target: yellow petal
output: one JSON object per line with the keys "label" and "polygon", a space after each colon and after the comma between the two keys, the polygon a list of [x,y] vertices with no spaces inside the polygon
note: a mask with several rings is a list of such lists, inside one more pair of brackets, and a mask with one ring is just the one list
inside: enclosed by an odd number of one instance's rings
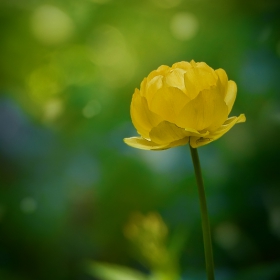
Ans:
{"label": "yellow petal", "polygon": [[171,123],[167,121],[160,122],[156,127],[152,128],[152,129],[150,133],[150,138],[153,142],[161,144],[170,143],[184,138],[187,137],[186,131],[183,129],[178,127],[174,124]]}
{"label": "yellow petal", "polygon": [[146,96],[145,96],[149,104],[156,92],[163,87],[163,76],[159,75],[161,76],[156,76],[151,80],[148,82],[147,83],[146,92]]}
{"label": "yellow petal", "polygon": [[232,117],[226,120],[226,121],[219,129],[214,132],[210,134],[206,137],[190,137],[190,145],[194,148],[196,148],[207,144],[215,140],[216,140],[222,136],[232,128],[236,123],[245,122],[246,120],[246,118],[244,114],[242,114],[238,117]]}
{"label": "yellow petal", "polygon": [[175,87],[179,89],[185,93],[186,93],[186,90],[184,80],[184,75],[186,71],[182,69],[178,68],[174,68],[176,69],[171,69],[167,74],[165,78],[165,81],[168,86]]}
{"label": "yellow petal", "polygon": [[149,94],[153,95],[154,92],[162,86],[162,79],[165,74],[170,68],[170,67],[163,65],[158,68],[158,69],[153,71],[141,82],[140,91],[141,96],[143,96],[149,99],[150,98]]}
{"label": "yellow petal", "polygon": [[131,116],[133,124],[137,130],[139,134],[145,138],[149,138],[149,132],[151,131],[152,127],[157,126],[163,119],[159,116],[149,110],[146,99],[140,95],[139,91],[137,88],[133,94],[130,111],[131,109]]}
{"label": "yellow petal", "polygon": [[209,131],[202,131],[200,132],[194,129],[188,128],[184,128],[185,131],[187,136],[203,137],[204,137],[208,135],[209,135]]}
{"label": "yellow petal", "polygon": [[183,61],[175,63],[172,65],[172,69],[180,68],[181,69],[186,70],[184,71],[191,69],[192,67],[192,66],[189,62]]}
{"label": "yellow petal", "polygon": [[147,80],[148,82],[154,78],[154,77],[159,76],[164,76],[167,71],[169,71],[170,67],[165,65],[160,65],[162,66],[158,67],[159,68],[153,71],[148,75]]}
{"label": "yellow petal", "polygon": [[215,71],[218,76],[217,86],[220,92],[224,99],[225,97],[227,92],[228,82],[228,77],[226,73],[223,69],[219,69],[215,70]]}
{"label": "yellow petal", "polygon": [[169,148],[173,147],[180,146],[187,144],[189,141],[189,137],[185,137],[185,138],[180,139],[176,141],[170,143],[168,147]]}
{"label": "yellow petal", "polygon": [[224,101],[221,96],[217,93],[215,88],[210,90],[204,90],[194,99],[187,103],[181,111],[178,117],[176,124],[180,127],[191,128],[200,131],[205,129],[210,130],[214,130],[218,128],[227,118],[227,107]]}
{"label": "yellow petal", "polygon": [[234,104],[236,98],[237,92],[237,86],[235,82],[230,80],[229,82],[228,80],[228,84],[227,91],[225,97],[225,103],[227,104],[228,108],[228,114],[230,113]]}
{"label": "yellow petal", "polygon": [[190,137],[190,143],[191,147],[196,148],[200,147],[201,146],[205,145],[213,141],[214,141],[214,139],[206,137]]}
{"label": "yellow petal", "polygon": [[194,67],[196,67],[196,62],[192,59],[190,62],[190,64]]}
{"label": "yellow petal", "polygon": [[179,89],[174,87],[169,87],[165,84],[163,87],[155,92],[152,99],[150,99],[149,106],[150,110],[152,111],[163,118],[163,119],[174,123],[176,120],[179,113],[185,105],[186,104],[188,103],[190,99]]}
{"label": "yellow petal", "polygon": [[147,78],[144,78],[140,85],[140,91],[139,91],[141,96],[146,96],[147,82]]}
{"label": "yellow petal", "polygon": [[140,137],[132,137],[130,138],[125,138],[124,141],[126,144],[132,147],[144,150],[163,150],[168,149],[172,147],[181,146],[187,144],[189,140],[189,137],[172,142],[173,143],[163,144],[161,145],[148,140]]}
{"label": "yellow petal", "polygon": [[153,142],[140,137],[132,137],[130,138],[125,138],[124,141],[126,144],[132,147],[145,150],[163,150],[169,148],[169,143],[161,145],[157,144]]}
{"label": "yellow petal", "polygon": [[245,114],[240,114],[236,122],[237,123],[239,123],[246,122],[246,118]]}
{"label": "yellow petal", "polygon": [[216,84],[218,77],[214,70],[206,64],[204,62],[198,63],[194,63],[193,61],[192,65],[193,67],[187,70],[184,76],[185,85],[187,93],[187,95],[191,98],[189,99],[194,99],[199,93],[201,91],[207,89],[209,89]]}

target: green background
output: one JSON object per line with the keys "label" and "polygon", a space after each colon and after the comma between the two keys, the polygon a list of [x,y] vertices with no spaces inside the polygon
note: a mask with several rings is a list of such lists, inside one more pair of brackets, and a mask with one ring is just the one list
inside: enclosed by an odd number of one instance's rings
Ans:
{"label": "green background", "polygon": [[280,61],[280,1],[202,0],[59,0],[55,1],[31,0],[0,0],[0,228],[0,280],[95,279],[83,271],[82,264],[86,259],[124,265],[147,273],[148,269],[136,259],[123,232],[131,214],[137,211],[142,213],[159,212],[171,232],[180,232],[186,239],[181,251],[180,263],[182,280],[204,279],[204,259],[197,191],[188,145],[156,153],[127,147],[123,142],[124,137],[137,136],[130,119],[129,108],[133,91],[148,73],[163,64],[169,65],[182,60],[204,61],[214,69],[223,68],[238,85],[238,95],[231,116],[246,113],[247,123],[237,125],[221,139],[199,149],[207,196],[212,229],[217,280],[275,280],[280,279],[280,179],[279,171],[280,145],[280,89],[279,85]]}

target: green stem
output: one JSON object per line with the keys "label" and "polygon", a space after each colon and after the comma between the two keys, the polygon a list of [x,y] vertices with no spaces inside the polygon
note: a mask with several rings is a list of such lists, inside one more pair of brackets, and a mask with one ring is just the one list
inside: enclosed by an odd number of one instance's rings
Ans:
{"label": "green stem", "polygon": [[197,149],[193,148],[189,145],[190,146],[191,154],[195,172],[198,189],[199,195],[201,215],[204,246],[205,258],[207,275],[207,279],[209,280],[213,280],[215,279],[214,272],[214,266],[212,246],[211,238],[211,234],[209,221],[205,194],[202,176],[200,164]]}

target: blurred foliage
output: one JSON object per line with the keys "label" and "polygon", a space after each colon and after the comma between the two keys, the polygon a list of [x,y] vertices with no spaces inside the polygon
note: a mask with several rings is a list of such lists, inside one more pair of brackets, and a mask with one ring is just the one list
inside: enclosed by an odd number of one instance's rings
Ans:
{"label": "blurred foliage", "polygon": [[109,280],[145,280],[152,279],[143,274],[131,269],[125,267],[109,264],[95,263],[91,263],[89,264],[88,265],[88,272],[93,275],[97,277],[100,277],[100,279]]}
{"label": "blurred foliage", "polygon": [[124,234],[131,242],[133,252],[137,259],[147,267],[151,273],[148,276],[142,273],[123,266],[118,266],[105,263],[90,262],[85,266],[88,273],[103,280],[153,280],[176,280],[181,279],[178,264],[178,260],[183,247],[184,240],[187,239],[181,234],[176,236],[171,239],[168,235],[168,230],[160,215],[154,212],[149,213],[145,216],[137,212],[131,215],[130,220],[124,229]]}
{"label": "blurred foliage", "polygon": [[117,0],[1,0],[0,5],[1,42],[0,50],[0,278],[9,280],[94,279],[84,272],[81,264],[87,259],[129,267],[147,273],[147,265],[138,262],[130,251],[129,242],[123,234],[123,229],[131,213],[157,211],[162,216],[170,233],[181,232],[187,236],[179,263],[183,279],[204,279],[204,259],[196,185],[188,147],[182,147],[160,152],[139,151],[125,146],[122,139],[136,134],[129,117],[130,100],[134,89],[149,72],[163,64],[169,65],[182,60],[204,61],[213,68],[223,68],[238,85],[238,95],[232,115],[245,112],[248,122],[239,125],[218,141],[199,149],[205,182],[213,234],[217,280],[236,279],[279,280],[280,246],[280,179],[279,172],[280,144],[280,89],[279,85],[280,61],[280,1],[242,0],[143,0],[139,1]]}

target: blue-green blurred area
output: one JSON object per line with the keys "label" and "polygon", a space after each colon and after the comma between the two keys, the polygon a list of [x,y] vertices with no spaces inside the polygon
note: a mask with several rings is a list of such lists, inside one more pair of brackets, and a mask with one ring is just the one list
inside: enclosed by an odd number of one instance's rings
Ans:
{"label": "blue-green blurred area", "polygon": [[186,237],[179,262],[182,280],[204,279],[204,258],[197,191],[188,145],[161,152],[150,152],[133,149],[123,143],[123,138],[137,135],[130,121],[129,106],[134,90],[148,73],[163,64],[169,65],[182,60],[204,61],[214,69],[223,68],[238,85],[238,94],[232,115],[246,114],[247,123],[237,125],[218,141],[199,149],[207,195],[213,236],[215,265],[218,280],[280,280],[280,176],[279,172],[280,146],[280,2],[255,0],[134,0],[59,0],[55,1],[33,0],[1,0],[0,5],[0,246],[0,280],[80,280],[95,279],[83,271],[83,261],[90,260],[118,264],[148,272],[149,268],[139,261],[124,233],[124,229],[132,213],[158,212],[168,227],[169,237],[178,232]]}

